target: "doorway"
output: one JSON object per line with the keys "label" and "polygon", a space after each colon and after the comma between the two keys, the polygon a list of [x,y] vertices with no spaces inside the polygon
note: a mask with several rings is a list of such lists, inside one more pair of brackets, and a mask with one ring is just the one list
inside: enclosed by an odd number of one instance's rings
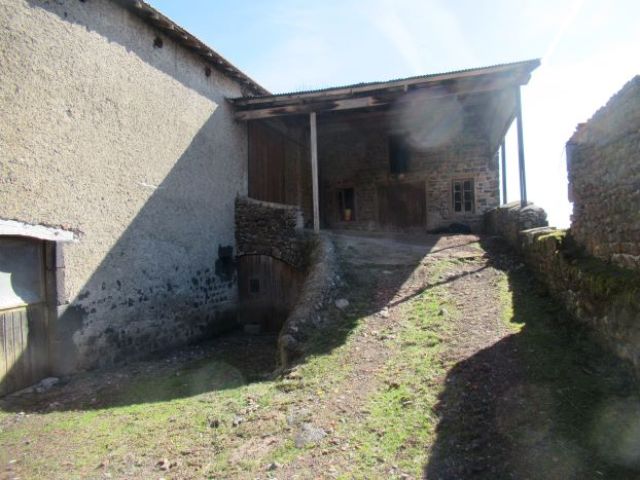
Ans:
{"label": "doorway", "polygon": [[23,237],[8,237],[0,237],[0,396],[17,391],[33,384],[47,376],[49,369],[49,360],[45,271],[45,241]]}
{"label": "doorway", "polygon": [[380,224],[382,228],[399,229],[403,229],[417,227],[424,227],[426,224],[426,212],[425,187],[424,182],[416,182],[414,183],[403,183],[381,186],[378,189],[379,213]]}

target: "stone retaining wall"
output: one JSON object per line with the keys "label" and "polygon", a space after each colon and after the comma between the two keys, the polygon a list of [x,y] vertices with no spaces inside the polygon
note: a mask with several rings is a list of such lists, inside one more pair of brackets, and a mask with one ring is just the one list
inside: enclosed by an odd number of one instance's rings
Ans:
{"label": "stone retaining wall", "polygon": [[[240,324],[255,326],[257,331],[269,331],[269,322],[273,329],[274,315],[278,316],[275,322],[282,325],[278,339],[279,361],[280,367],[284,368],[305,355],[306,343],[315,330],[329,320],[331,316],[337,313],[335,307],[331,307],[335,289],[339,279],[333,244],[328,236],[315,234],[302,228],[302,213],[299,207],[260,201],[248,198],[237,198],[236,203],[236,240],[238,249],[241,304],[239,318]],[[258,281],[253,285],[264,285],[260,291],[252,291],[251,278]],[[268,322],[260,321],[261,316],[271,317]],[[286,268],[273,259],[287,263]],[[260,269],[253,266],[256,262],[260,264]],[[264,257],[254,261],[253,257]]]}
{"label": "stone retaining wall", "polygon": [[527,264],[547,287],[552,296],[561,301],[573,318],[586,325],[595,333],[595,337],[622,358],[631,362],[636,370],[640,372],[640,273],[609,264],[600,259],[580,255],[569,232],[550,229],[534,229],[521,232],[520,245]]}
{"label": "stone retaining wall", "polygon": [[484,231],[504,237],[510,244],[514,245],[518,244],[519,232],[523,230],[540,227],[545,227],[548,225],[546,213],[542,208],[536,206],[530,203],[523,208],[519,201],[507,204],[490,210],[484,216]]}
{"label": "stone retaining wall", "polygon": [[530,226],[542,222],[544,211],[535,215],[530,212],[542,210],[530,205],[522,209],[513,206],[494,210],[485,215],[486,232],[503,236],[509,244],[521,253],[527,265],[534,274],[547,288],[552,297],[562,303],[573,319],[588,326],[594,334],[595,338],[622,358],[632,363],[636,370],[640,373],[640,273],[611,264],[593,256],[585,255],[583,250],[576,242],[571,232],[544,226],[535,226],[535,228],[521,229],[522,225]]}
{"label": "stone retaining wall", "polygon": [[[285,368],[305,354],[306,343],[315,330],[326,322],[338,310],[332,306],[333,293],[339,279],[333,244],[328,236],[315,234],[302,228],[302,212],[299,207],[261,201],[248,198],[237,198],[236,203],[236,242],[238,246],[240,298],[239,322],[255,331],[268,331],[279,330],[278,342],[279,366]],[[251,280],[256,288],[260,284],[260,291],[252,291]]]}
{"label": "stone retaining wall", "polygon": [[287,319],[282,329],[278,340],[279,364],[281,368],[285,368],[297,359],[305,356],[305,344],[314,331],[329,321],[332,315],[338,314],[333,304],[336,288],[340,280],[334,245],[328,236],[318,235],[313,245],[310,257],[309,269],[296,304]]}
{"label": "stone retaining wall", "polygon": [[301,209],[295,206],[266,202],[239,196],[236,200],[236,239],[238,256],[249,255],[266,255],[283,261],[298,269],[305,268],[308,243],[303,227],[303,218]]}

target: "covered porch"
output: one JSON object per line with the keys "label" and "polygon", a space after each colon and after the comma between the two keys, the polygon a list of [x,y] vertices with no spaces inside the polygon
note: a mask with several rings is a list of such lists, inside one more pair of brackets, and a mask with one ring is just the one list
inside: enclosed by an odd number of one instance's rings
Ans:
{"label": "covered porch", "polygon": [[506,186],[504,136],[515,118],[518,131],[518,158],[521,202],[527,203],[520,87],[528,82],[531,73],[539,64],[538,59],[524,62],[439,74],[305,92],[233,99],[237,120],[248,122],[249,144],[248,194],[254,199],[299,206],[303,209],[305,227],[314,229],[407,230],[433,231],[455,224],[478,230],[484,212],[506,201]]}

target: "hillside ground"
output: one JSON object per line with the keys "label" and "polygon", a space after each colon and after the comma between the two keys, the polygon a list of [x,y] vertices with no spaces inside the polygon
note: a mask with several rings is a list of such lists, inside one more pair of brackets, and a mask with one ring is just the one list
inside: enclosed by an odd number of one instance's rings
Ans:
{"label": "hillside ground", "polygon": [[519,260],[497,240],[467,235],[409,237],[333,233],[344,281],[339,295],[350,302],[342,316],[311,339],[311,353],[303,362],[282,375],[275,375],[275,337],[232,334],[161,358],[66,378],[46,392],[7,397],[0,402],[0,478],[17,479],[235,479],[354,479],[601,479],[640,479],[640,396],[629,371],[591,341],[544,292]]}

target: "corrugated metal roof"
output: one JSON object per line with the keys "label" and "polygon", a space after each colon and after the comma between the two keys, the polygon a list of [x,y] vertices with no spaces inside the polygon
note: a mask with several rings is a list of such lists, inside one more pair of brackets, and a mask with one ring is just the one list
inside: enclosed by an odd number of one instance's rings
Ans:
{"label": "corrugated metal roof", "polygon": [[440,77],[446,77],[467,76],[470,74],[480,75],[494,73],[501,70],[517,69],[519,67],[524,67],[533,70],[541,63],[539,59],[529,60],[509,63],[505,63],[482,67],[477,67],[459,70],[421,75],[381,81],[364,82],[340,86],[280,93],[256,96],[257,97],[239,97],[230,100],[236,100],[252,98],[259,99],[266,99],[313,94],[331,93],[338,90],[351,89],[356,90],[368,87],[380,86],[382,88],[388,87],[392,84],[418,80],[436,80]]}

